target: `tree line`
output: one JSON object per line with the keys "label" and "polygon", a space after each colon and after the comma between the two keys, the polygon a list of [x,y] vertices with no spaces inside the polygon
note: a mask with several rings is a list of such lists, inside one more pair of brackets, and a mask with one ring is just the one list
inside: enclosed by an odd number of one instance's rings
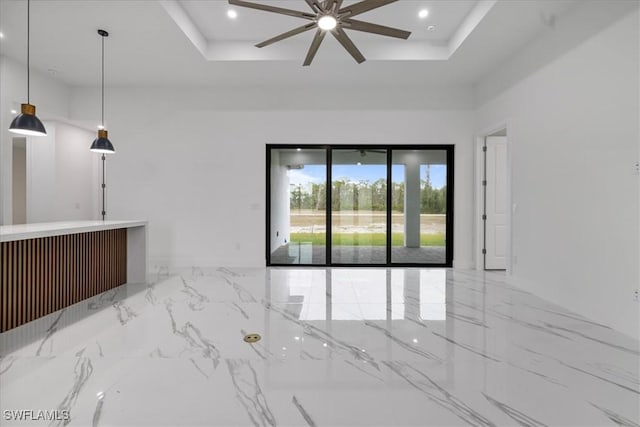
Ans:
{"label": "tree line", "polygon": [[[375,211],[386,211],[386,204],[387,184],[385,178],[372,182],[363,181],[353,182],[345,180],[339,180],[333,181],[331,203],[332,211],[370,210]],[[300,185],[292,185],[290,191],[290,210],[318,210],[322,211],[326,209],[326,183],[319,184],[312,183],[309,188],[305,188]],[[420,201],[420,214],[446,214],[446,186],[435,190],[428,180],[421,180]],[[392,186],[392,211],[404,212],[405,187],[403,182],[398,183],[394,182]]]}

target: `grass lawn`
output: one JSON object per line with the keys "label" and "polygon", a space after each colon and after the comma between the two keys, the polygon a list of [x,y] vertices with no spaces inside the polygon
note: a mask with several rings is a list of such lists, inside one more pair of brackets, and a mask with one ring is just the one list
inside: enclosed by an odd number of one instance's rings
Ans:
{"label": "grass lawn", "polygon": [[[348,211],[344,212],[340,211],[333,213],[333,218],[334,224],[343,223],[347,221],[352,222],[356,222],[361,225],[365,226],[374,221],[381,222],[385,222],[386,216],[386,212],[370,211],[362,211],[356,212]],[[326,213],[324,211],[306,210],[302,210],[292,209],[290,219],[292,226],[297,227],[324,225]],[[421,214],[421,227],[436,226],[444,230],[446,222],[446,216],[439,214]],[[392,224],[404,224],[404,214],[396,212],[392,212]]]}
{"label": "grass lawn", "polygon": [[[334,233],[332,236],[332,244],[335,246],[386,246],[386,233]],[[291,233],[290,240],[293,243],[310,243],[314,245],[326,245],[325,233]],[[421,246],[445,246],[445,236],[441,233],[436,234],[421,234],[420,238]],[[404,237],[403,233],[392,233],[392,246],[404,246]]]}

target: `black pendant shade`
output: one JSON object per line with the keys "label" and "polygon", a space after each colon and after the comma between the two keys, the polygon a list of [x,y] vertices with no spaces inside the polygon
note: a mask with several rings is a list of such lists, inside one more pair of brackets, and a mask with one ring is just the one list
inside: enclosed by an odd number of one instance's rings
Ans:
{"label": "black pendant shade", "polygon": [[16,117],[12,121],[9,128],[9,132],[16,134],[28,136],[46,136],[46,130],[43,124],[36,115],[36,109],[35,105],[30,104],[30,0],[28,0],[27,3],[27,104],[21,104],[21,113]]}
{"label": "black pendant shade", "polygon": [[105,153],[110,154],[115,153],[114,147],[108,138],[108,132],[105,130],[98,130],[98,136],[93,142],[90,148],[90,151],[101,153]]}
{"label": "black pendant shade", "polygon": [[43,124],[35,114],[35,106],[30,104],[22,104],[21,109],[21,114],[20,114],[14,118],[10,125],[9,131],[16,134],[31,136],[46,136],[46,130]]}
{"label": "black pendant shade", "polygon": [[102,128],[98,130],[98,136],[93,142],[90,148],[92,152],[111,154],[115,153],[115,148],[108,138],[108,133],[106,129],[104,129],[104,39],[110,35],[106,30],[99,29],[97,32],[102,38],[102,85],[101,87],[102,91],[101,122]]}

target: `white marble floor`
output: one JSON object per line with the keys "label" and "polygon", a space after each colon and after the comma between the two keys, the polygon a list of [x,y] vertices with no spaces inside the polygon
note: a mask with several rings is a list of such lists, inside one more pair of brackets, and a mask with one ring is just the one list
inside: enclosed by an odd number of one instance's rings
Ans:
{"label": "white marble floor", "polygon": [[[0,335],[0,425],[144,426],[446,426],[461,425],[484,426],[639,426],[639,342],[508,285],[502,274],[444,269],[196,269],[158,274],[153,284],[123,286],[35,322]],[[255,345],[243,342],[244,334],[259,333],[263,339]]]}

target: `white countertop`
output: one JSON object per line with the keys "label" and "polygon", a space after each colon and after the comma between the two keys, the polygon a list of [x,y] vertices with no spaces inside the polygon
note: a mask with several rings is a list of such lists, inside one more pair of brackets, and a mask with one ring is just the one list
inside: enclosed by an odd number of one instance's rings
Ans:
{"label": "white countertop", "polygon": [[53,236],[81,233],[105,230],[146,226],[148,221],[138,220],[121,221],[67,221],[44,223],[39,223],[12,225],[0,226],[0,242],[21,240]]}

